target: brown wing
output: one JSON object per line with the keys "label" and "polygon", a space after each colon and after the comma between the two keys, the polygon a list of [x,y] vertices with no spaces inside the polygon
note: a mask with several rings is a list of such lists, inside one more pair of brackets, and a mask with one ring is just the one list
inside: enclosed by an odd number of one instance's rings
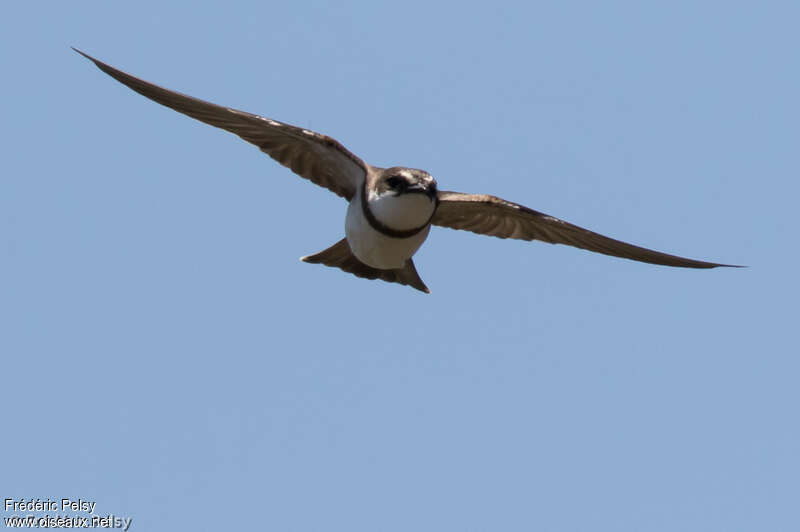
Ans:
{"label": "brown wing", "polygon": [[488,195],[465,194],[456,192],[439,191],[439,205],[431,223],[437,225],[502,238],[511,238],[525,240],[538,240],[554,244],[564,244],[604,254],[648,263],[679,267],[698,268],[711,268],[728,265],[699,261],[659,252],[630,244],[604,236],[518,204]]}
{"label": "brown wing", "polygon": [[210,125],[226,130],[257,146],[272,158],[301,176],[349,200],[353,197],[366,172],[365,163],[335,140],[327,136],[239,110],[220,106],[157,86],[116,69],[74,48],[77,52],[95,63],[99,69],[133,90],[158,103]]}

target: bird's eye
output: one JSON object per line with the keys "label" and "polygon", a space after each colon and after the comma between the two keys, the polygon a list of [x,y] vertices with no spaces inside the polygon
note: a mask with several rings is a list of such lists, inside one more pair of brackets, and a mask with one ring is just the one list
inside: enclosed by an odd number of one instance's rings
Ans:
{"label": "bird's eye", "polygon": [[402,188],[405,182],[404,179],[398,176],[392,176],[387,179],[386,182],[389,187],[395,190]]}

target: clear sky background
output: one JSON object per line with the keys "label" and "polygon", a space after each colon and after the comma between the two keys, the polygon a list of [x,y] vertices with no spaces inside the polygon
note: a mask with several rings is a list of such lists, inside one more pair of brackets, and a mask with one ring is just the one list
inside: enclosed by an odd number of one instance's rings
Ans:
{"label": "clear sky background", "polygon": [[[2,85],[0,143],[0,335],[3,419],[0,497],[96,500],[98,513],[133,517],[132,530],[429,531],[797,531],[800,469],[797,243],[800,10],[796,2],[601,2],[491,3],[269,2],[15,2],[5,5],[0,22]],[[137,76],[189,94],[329,134],[372,164],[426,168],[444,189],[496,194],[619,239],[698,259],[749,265],[750,269],[684,270],[641,264],[560,246],[494,239],[435,227],[415,262],[432,295],[297,261],[343,237],[345,201],[295,176],[244,141],[148,101],[116,82],[69,49],[73,45]]]}

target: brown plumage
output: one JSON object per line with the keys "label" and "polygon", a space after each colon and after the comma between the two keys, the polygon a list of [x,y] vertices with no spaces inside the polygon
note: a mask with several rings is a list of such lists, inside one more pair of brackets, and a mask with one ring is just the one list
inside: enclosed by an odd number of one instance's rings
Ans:
{"label": "brown plumage", "polygon": [[[328,189],[352,203],[362,197],[361,207],[366,220],[363,225],[354,224],[361,231],[375,231],[381,236],[375,240],[388,248],[397,245],[393,252],[403,248],[402,242],[413,238],[432,224],[496,237],[564,244],[599,253],[659,265],[692,268],[739,267],[730,265],[695,260],[644,248],[607,237],[521,205],[493,196],[444,191],[437,191],[435,180],[426,172],[402,167],[382,168],[369,165],[333,138],[257,115],[211,103],[160,87],[119,70],[75,49],[80,54],[90,60],[102,71],[133,90],[156,102],[210,125],[224,129],[255,145],[265,153],[300,176]],[[346,237],[322,252],[302,258],[306,262],[324,264],[367,279],[378,279],[410,286],[424,292],[429,292],[417,272],[411,257],[422,240],[412,246],[401,268],[381,269],[367,265],[369,258],[359,259],[353,252],[358,246],[351,246]],[[398,229],[378,220],[373,211],[368,196],[382,196],[382,200],[412,192],[427,195],[435,209],[432,215],[422,219],[410,229]],[[368,249],[380,251],[384,248],[368,243]],[[366,240],[359,239],[354,241],[364,248]]]}

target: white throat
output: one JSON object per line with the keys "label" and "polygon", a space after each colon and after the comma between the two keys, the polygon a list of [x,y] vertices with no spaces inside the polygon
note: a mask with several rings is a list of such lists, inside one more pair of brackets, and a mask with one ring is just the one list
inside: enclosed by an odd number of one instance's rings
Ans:
{"label": "white throat", "polygon": [[368,193],[368,208],[376,219],[383,224],[392,229],[400,231],[418,228],[426,224],[434,212],[435,204],[427,195],[418,193],[409,193],[398,195],[387,193],[379,196],[373,193]]}
{"label": "white throat", "polygon": [[[430,229],[429,225],[408,238],[395,238],[384,234],[375,229],[364,216],[361,193],[357,193],[348,206],[345,224],[346,236],[352,252],[363,263],[376,269],[388,269],[403,268],[427,237]],[[432,205],[427,209],[416,200],[411,201],[411,208],[414,212],[413,216],[403,212],[394,217],[391,212],[400,211],[399,206],[408,203],[401,197],[399,202],[389,201],[384,197],[379,203],[383,217],[378,221],[394,229],[403,230],[400,224],[407,225],[407,229],[413,229],[422,226],[429,220],[435,206],[423,194],[410,194]],[[377,214],[372,203],[370,205],[372,215],[377,218]],[[388,208],[392,203],[394,207]]]}

